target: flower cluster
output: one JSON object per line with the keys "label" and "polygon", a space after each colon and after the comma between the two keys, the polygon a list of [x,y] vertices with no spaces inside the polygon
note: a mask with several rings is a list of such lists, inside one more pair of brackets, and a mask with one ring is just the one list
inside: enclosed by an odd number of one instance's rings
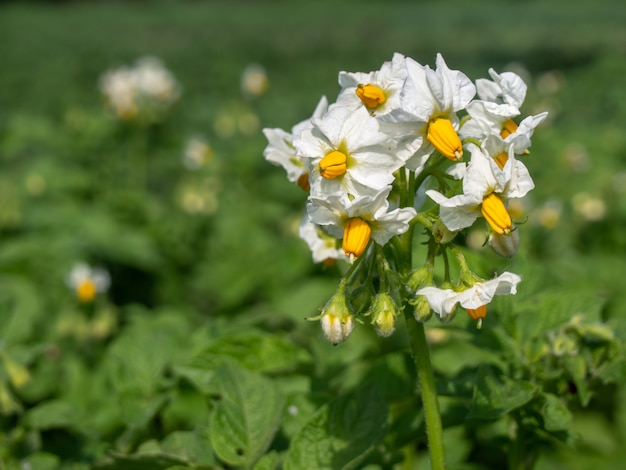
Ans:
{"label": "flower cluster", "polygon": [[[369,316],[379,335],[388,336],[394,329],[394,319],[406,304],[414,305],[416,320],[425,321],[434,310],[442,320],[450,320],[458,304],[480,323],[494,295],[514,294],[521,277],[507,271],[488,281],[471,272],[460,249],[452,243],[456,234],[484,218],[487,243],[501,256],[514,256],[519,244],[519,227],[507,209],[510,200],[523,197],[535,186],[522,159],[528,154],[534,130],[548,114],[520,117],[527,86],[516,73],[489,71],[490,78],[473,81],[460,71],[450,69],[438,53],[435,69],[397,53],[378,70],[368,73],[339,72],[339,96],[331,105],[323,96],[311,117],[288,130],[264,129],[268,144],[263,154],[266,160],[285,169],[288,179],[309,193],[300,233],[312,250],[314,261],[344,258],[350,263],[339,289],[319,317],[327,338],[335,344],[345,339],[354,327],[354,321]],[[424,265],[415,270],[411,264],[413,231],[417,224],[424,227],[427,238]],[[435,275],[434,267],[437,259],[443,259],[443,274]],[[454,276],[449,254],[457,260],[458,276]]]}
{"label": "flower cluster", "polygon": [[151,123],[159,121],[172,104],[178,100],[181,91],[178,83],[170,71],[163,65],[159,59],[152,57],[143,57],[138,60],[134,66],[130,67],[125,66],[105,72],[100,79],[100,89],[109,107],[119,119],[126,121],[134,121]]}

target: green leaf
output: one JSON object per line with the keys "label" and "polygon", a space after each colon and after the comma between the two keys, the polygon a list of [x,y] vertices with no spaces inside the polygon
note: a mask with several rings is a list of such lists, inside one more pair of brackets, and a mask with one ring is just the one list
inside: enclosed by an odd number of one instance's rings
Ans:
{"label": "green leaf", "polygon": [[129,455],[113,452],[111,452],[108,458],[104,461],[94,466],[94,470],[165,470],[177,465],[185,465],[185,462],[171,456],[159,454],[149,454]]}
{"label": "green leaf", "polygon": [[503,375],[496,373],[493,368],[486,366],[481,366],[477,372],[476,383],[473,396],[473,403],[468,415],[468,419],[481,419],[485,420],[496,419],[505,414],[528,403],[537,393],[537,386],[527,381],[515,380]]}
{"label": "green leaf", "polygon": [[277,467],[280,460],[280,455],[276,451],[272,451],[261,458],[254,467],[254,470],[273,470]]}
{"label": "green leaf", "polygon": [[42,312],[41,307],[40,296],[37,291],[36,286],[27,280],[16,277],[2,276],[0,279],[0,339],[5,347],[20,343],[24,341],[35,333],[38,322]]}
{"label": "green leaf", "polygon": [[232,358],[242,364],[245,368],[262,372],[276,372],[293,369],[301,363],[310,362],[310,356],[301,348],[274,334],[253,330],[221,337],[197,355],[192,361],[191,365],[198,368],[212,370],[217,368],[227,358]]}
{"label": "green leaf", "polygon": [[75,408],[71,403],[61,400],[50,400],[52,401],[42,402],[33,408],[29,410],[25,417],[26,423],[34,429],[43,430],[54,428],[60,428],[69,427],[74,424],[76,417]]}
{"label": "green leaf", "polygon": [[167,436],[161,443],[161,447],[164,453],[170,456],[182,459],[194,464],[213,465],[216,461],[211,449],[207,444],[206,439],[199,431],[175,431]]}
{"label": "green leaf", "polygon": [[542,408],[541,413],[544,422],[544,426],[547,431],[555,432],[558,431],[566,431],[570,428],[572,420],[572,414],[563,401],[559,397],[545,392],[543,395],[545,402]]}
{"label": "green leaf", "polygon": [[279,427],[283,406],[283,397],[273,382],[257,373],[246,370],[234,362],[226,362],[215,374],[214,379],[220,398],[216,403],[210,421],[209,438],[215,452],[221,460],[231,465],[251,468],[267,449]]}
{"label": "green leaf", "polygon": [[387,431],[387,406],[377,388],[370,383],[351,394],[340,397],[324,405],[294,438],[287,453],[284,465],[285,470],[349,469],[358,468],[370,452],[383,441]]}

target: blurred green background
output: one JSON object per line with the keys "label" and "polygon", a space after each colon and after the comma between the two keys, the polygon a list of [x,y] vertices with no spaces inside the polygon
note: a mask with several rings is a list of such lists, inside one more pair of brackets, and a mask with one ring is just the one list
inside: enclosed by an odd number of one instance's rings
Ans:
{"label": "blurred green background", "polygon": [[[9,463],[37,452],[52,469],[60,460],[81,461],[101,454],[106,442],[116,442],[117,449],[132,450],[150,433],[116,421],[110,408],[95,417],[99,437],[91,439],[77,431],[83,425],[65,416],[47,425],[25,415],[48,399],[72,400],[88,394],[89,369],[124,351],[135,338],[144,352],[170,354],[137,368],[152,367],[158,376],[165,366],[184,361],[211,339],[250,327],[283,334],[321,356],[336,355],[316,378],[331,381],[334,360],[343,365],[364,351],[390,351],[404,346],[402,333],[387,341],[373,336],[339,352],[324,342],[317,324],[306,322],[334,291],[340,270],[316,265],[296,232],[306,197],[261,155],[266,144],[261,128],[290,128],[310,115],[322,94],[332,102],[338,93],[338,71],[372,71],[398,52],[433,67],[436,53],[441,52],[450,68],[463,71],[473,80],[487,76],[488,69],[518,71],[530,85],[523,114],[550,111],[549,119],[536,130],[530,155],[524,158],[537,187],[518,209],[523,220],[521,253],[513,261],[498,260],[469,232],[464,240],[488,268],[520,272],[529,290],[587,293],[598,301],[601,320],[626,319],[626,132],[626,8],[619,0],[565,1],[318,1],[0,2],[0,289],[2,352],[5,362],[28,368],[31,382],[23,388],[5,371],[1,446]],[[177,79],[183,92],[162,123],[149,127],[125,126],[107,112],[98,86],[102,73],[148,55],[158,57]],[[111,274],[110,290],[87,316],[64,282],[73,265],[82,260],[105,267]],[[618,462],[620,437],[603,419],[612,413],[599,406],[593,416],[588,447],[576,464],[568,453],[553,458],[581,469],[599,456]],[[211,145],[212,160],[195,172],[181,164],[187,140],[199,134]],[[241,91],[242,72],[251,64],[263,66],[270,86],[265,93],[252,97]],[[177,409],[164,416],[166,431],[189,418]],[[106,399],[103,395],[76,407],[87,410]],[[612,407],[622,392],[612,391]]]}

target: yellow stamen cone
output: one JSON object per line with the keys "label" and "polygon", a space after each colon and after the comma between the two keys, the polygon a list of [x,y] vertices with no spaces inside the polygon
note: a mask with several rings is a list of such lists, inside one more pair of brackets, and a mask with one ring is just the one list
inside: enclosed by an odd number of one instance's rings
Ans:
{"label": "yellow stamen cone", "polygon": [[309,174],[308,173],[304,173],[299,177],[297,181],[297,185],[306,192],[309,192],[310,190]]}
{"label": "yellow stamen cone", "polygon": [[79,284],[76,289],[76,294],[78,298],[81,302],[87,303],[91,302],[95,298],[96,292],[96,288],[94,283],[90,279],[86,279]]}
{"label": "yellow stamen cone", "polygon": [[323,177],[329,179],[333,179],[344,174],[347,169],[347,158],[345,154],[339,151],[333,151],[323,157],[319,164],[320,174]]}
{"label": "yellow stamen cone", "polygon": [[513,120],[509,118],[504,122],[500,135],[503,139],[505,139],[510,135],[516,132],[518,128],[518,126]]}
{"label": "yellow stamen cone", "polygon": [[461,160],[463,155],[462,143],[457,133],[449,119],[439,118],[431,122],[428,127],[427,140],[443,155],[449,159],[455,161]]}
{"label": "yellow stamen cone", "polygon": [[342,247],[346,255],[352,259],[357,258],[365,251],[371,236],[371,228],[367,222],[362,219],[357,217],[348,220],[344,228],[344,233]]}
{"label": "yellow stamen cone", "polygon": [[494,159],[499,167],[503,169],[505,165],[508,160],[508,156],[506,152],[502,152],[500,153],[494,157]]}
{"label": "yellow stamen cone", "polygon": [[482,325],[482,320],[486,317],[487,313],[487,305],[482,305],[475,309],[465,308],[466,311],[469,316],[474,320],[478,321],[478,326],[477,324],[478,329],[480,329]]}
{"label": "yellow stamen cone", "polygon": [[491,193],[483,199],[481,210],[482,214],[495,232],[503,235],[511,233],[512,222],[511,218],[504,205],[503,201],[494,193]]}
{"label": "yellow stamen cone", "polygon": [[386,97],[383,90],[379,87],[375,85],[368,84],[364,85],[363,84],[359,84],[356,89],[356,94],[359,98],[364,103],[366,107],[370,108],[374,108],[386,102]]}

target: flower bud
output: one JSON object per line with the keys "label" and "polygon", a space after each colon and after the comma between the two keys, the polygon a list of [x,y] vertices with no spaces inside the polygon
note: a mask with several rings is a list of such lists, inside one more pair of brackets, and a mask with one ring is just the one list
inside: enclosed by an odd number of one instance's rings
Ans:
{"label": "flower bud", "polygon": [[417,296],[414,300],[409,301],[414,307],[414,316],[416,320],[423,323],[427,321],[431,318],[433,312],[425,296]]}
{"label": "flower bud", "polygon": [[406,283],[406,287],[409,293],[413,294],[420,288],[432,284],[432,265],[427,262],[423,267],[415,270],[411,273]]}
{"label": "flower bud", "polygon": [[437,243],[442,244],[446,244],[452,241],[455,237],[457,233],[456,231],[450,231],[439,218],[434,224],[432,229],[432,233],[434,238]]}
{"label": "flower bud", "polygon": [[515,255],[519,247],[520,241],[519,232],[514,225],[508,234],[501,234],[494,232],[490,233],[488,241],[488,244],[494,252],[503,257],[509,258]]}
{"label": "flower bud", "polygon": [[320,319],[322,329],[325,336],[332,344],[337,344],[346,340],[354,328],[354,319],[347,304],[343,288],[341,286],[337,292],[327,303],[322,312]]}
{"label": "flower bud", "polygon": [[396,304],[388,293],[377,293],[369,311],[372,317],[372,322],[378,335],[380,336],[387,337],[393,333],[395,329],[395,318],[399,313]]}

